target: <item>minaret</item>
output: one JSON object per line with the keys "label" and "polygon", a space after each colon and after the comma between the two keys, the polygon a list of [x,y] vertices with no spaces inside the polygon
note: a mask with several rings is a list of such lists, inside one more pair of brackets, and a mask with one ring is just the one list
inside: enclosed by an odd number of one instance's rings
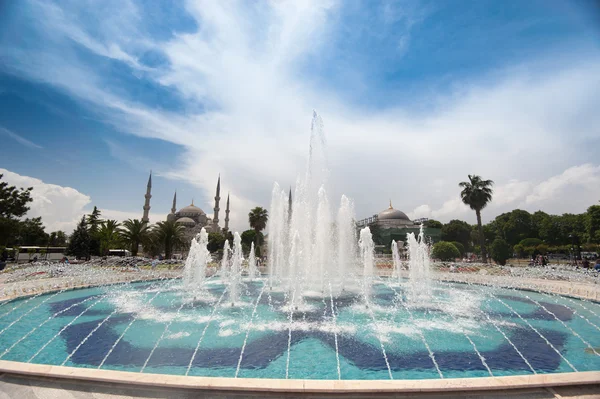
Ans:
{"label": "minaret", "polygon": [[175,214],[176,212],[176,190],[174,194],[173,201],[171,211],[172,214]]}
{"label": "minaret", "polygon": [[225,214],[226,214],[225,218],[225,222],[224,231],[228,231],[229,227],[229,219],[230,207],[229,192],[228,194],[226,206],[226,209]]}
{"label": "minaret", "polygon": [[288,220],[291,221],[292,213],[292,193],[291,186],[290,186],[288,202]]}
{"label": "minaret", "polygon": [[215,232],[219,230],[218,224],[219,220],[218,217],[218,213],[220,209],[219,207],[220,195],[220,176],[219,174],[218,181],[216,191],[216,196],[214,197],[215,201],[214,214],[213,221],[213,231],[216,231]]}
{"label": "minaret", "polygon": [[149,223],[150,200],[152,196],[151,193],[152,181],[151,179],[152,173],[150,170],[150,174],[147,185],[147,191],[145,195],[145,204],[143,208],[144,212],[143,211],[142,223]]}

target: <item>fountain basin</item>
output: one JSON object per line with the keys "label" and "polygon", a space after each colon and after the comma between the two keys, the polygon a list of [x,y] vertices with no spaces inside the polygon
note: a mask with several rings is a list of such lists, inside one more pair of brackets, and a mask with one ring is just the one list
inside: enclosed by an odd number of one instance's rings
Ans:
{"label": "fountain basin", "polygon": [[287,306],[287,294],[270,289],[265,279],[243,280],[239,300],[234,306],[227,302],[226,286],[216,278],[211,278],[196,292],[189,291],[177,280],[68,291],[15,300],[0,306],[0,360],[6,360],[95,369],[193,376],[284,379],[364,380],[465,378],[600,370],[600,358],[596,351],[600,344],[598,330],[600,307],[597,303],[548,294],[493,287],[437,282],[432,285],[432,299],[427,303],[410,303],[410,288],[404,280],[375,278],[370,305],[367,309],[360,294],[350,289],[336,296],[326,292],[305,297],[296,310]]}

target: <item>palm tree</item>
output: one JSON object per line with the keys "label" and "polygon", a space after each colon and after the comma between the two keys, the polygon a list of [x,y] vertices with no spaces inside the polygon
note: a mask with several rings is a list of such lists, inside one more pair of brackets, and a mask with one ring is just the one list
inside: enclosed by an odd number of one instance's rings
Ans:
{"label": "palm tree", "polygon": [[121,230],[121,237],[124,243],[129,244],[132,256],[137,256],[139,245],[146,243],[150,235],[150,231],[148,227],[147,223],[144,223],[138,219],[129,219],[125,221],[124,220],[123,225],[124,229]]}
{"label": "palm tree", "polygon": [[109,249],[113,249],[119,242],[120,236],[120,228],[119,230],[120,223],[115,220],[106,220],[101,223],[98,232],[98,236],[100,240],[100,250],[102,255],[106,255],[108,253]]}
{"label": "palm tree", "polygon": [[183,226],[179,225],[174,221],[163,221],[158,223],[154,226],[153,231],[154,239],[163,246],[165,253],[165,259],[171,259],[172,251],[174,246],[183,244],[184,228]]}
{"label": "palm tree", "polygon": [[254,229],[256,233],[255,236],[255,247],[258,248],[259,244],[258,240],[260,231],[265,230],[268,219],[268,211],[261,207],[256,207],[250,211],[248,215],[250,227]]}
{"label": "palm tree", "polygon": [[476,212],[479,236],[479,240],[481,251],[482,261],[487,264],[487,258],[483,231],[481,219],[481,211],[492,199],[493,191],[492,187],[494,183],[492,180],[482,180],[480,176],[474,175],[468,175],[469,181],[459,183],[459,187],[463,188],[460,194],[463,202]]}

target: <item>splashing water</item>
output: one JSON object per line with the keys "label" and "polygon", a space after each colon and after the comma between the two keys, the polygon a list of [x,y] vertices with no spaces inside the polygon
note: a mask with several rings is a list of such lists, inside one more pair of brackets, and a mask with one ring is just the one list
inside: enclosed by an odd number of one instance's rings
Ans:
{"label": "splashing water", "polygon": [[197,289],[201,287],[205,279],[207,264],[211,258],[210,253],[207,248],[208,240],[208,234],[203,227],[200,232],[196,237],[192,239],[189,253],[184,266],[183,279],[185,286],[189,289]]}
{"label": "splashing water", "polygon": [[260,276],[260,272],[258,271],[256,259],[255,254],[254,242],[252,242],[251,245],[248,261],[248,277],[251,279],[256,278]]}

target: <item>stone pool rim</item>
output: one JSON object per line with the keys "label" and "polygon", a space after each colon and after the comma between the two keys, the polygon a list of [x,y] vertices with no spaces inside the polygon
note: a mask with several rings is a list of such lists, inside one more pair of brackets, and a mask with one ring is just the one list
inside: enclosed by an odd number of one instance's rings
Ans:
{"label": "stone pool rim", "polygon": [[151,387],[171,389],[252,392],[333,393],[414,393],[422,392],[433,393],[469,391],[498,391],[566,386],[598,385],[600,381],[600,371],[593,371],[490,377],[400,380],[330,380],[282,379],[206,377],[143,373],[37,364],[0,360],[0,373],[23,377],[45,378],[55,380],[68,380],[72,382],[116,384],[145,388]]}

